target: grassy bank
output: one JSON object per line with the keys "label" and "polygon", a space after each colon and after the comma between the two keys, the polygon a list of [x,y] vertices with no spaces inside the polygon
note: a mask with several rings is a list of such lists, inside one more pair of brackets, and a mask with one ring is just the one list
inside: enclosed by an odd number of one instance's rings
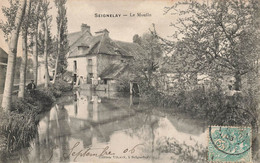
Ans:
{"label": "grassy bank", "polygon": [[206,91],[200,88],[192,90],[186,91],[180,91],[179,93],[172,95],[167,95],[157,91],[156,89],[151,89],[142,94],[143,97],[154,105],[160,106],[168,109],[168,111],[173,113],[178,112],[186,114],[193,118],[200,119],[207,121],[209,125],[217,125],[248,126],[252,126],[254,130],[258,130],[257,125],[257,110],[258,104],[257,99],[255,95],[249,92],[238,93],[231,96],[226,95],[221,91],[214,89]]}
{"label": "grassy bank", "polygon": [[11,112],[4,112],[2,108],[0,114],[0,154],[1,160],[5,162],[8,158],[10,154],[22,148],[29,147],[30,141],[34,139],[37,133],[37,128],[39,121],[39,114],[43,112],[49,111],[54,101],[62,95],[62,92],[70,91],[72,89],[71,85],[63,81],[59,80],[54,84],[50,84],[48,89],[40,87],[32,94],[26,94],[24,99],[14,98],[12,103]]}

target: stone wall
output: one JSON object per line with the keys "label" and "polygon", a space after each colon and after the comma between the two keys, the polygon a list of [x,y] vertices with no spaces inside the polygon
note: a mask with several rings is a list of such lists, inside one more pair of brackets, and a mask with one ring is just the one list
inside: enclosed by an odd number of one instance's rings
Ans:
{"label": "stone wall", "polygon": [[[67,62],[68,60],[68,63],[67,70],[77,74],[80,76],[81,76],[85,77],[86,75],[86,65],[87,65],[86,61],[86,57],[79,57],[77,58],[68,58]],[[76,61],[77,67],[77,69],[75,73],[74,71],[74,61]]]}

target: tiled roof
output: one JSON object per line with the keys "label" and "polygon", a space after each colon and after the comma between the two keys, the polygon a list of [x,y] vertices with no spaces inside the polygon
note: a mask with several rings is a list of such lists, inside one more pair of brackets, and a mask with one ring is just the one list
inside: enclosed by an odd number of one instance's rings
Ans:
{"label": "tiled roof", "polygon": [[[74,41],[70,47],[69,57],[78,57],[82,55],[84,56],[91,53],[94,53],[94,51],[97,47],[100,41],[102,36],[94,36],[94,37],[87,34],[82,34],[75,42]],[[82,45],[82,43],[89,46],[89,48],[82,54],[81,55],[78,49],[78,46]]]}
{"label": "tiled roof", "polygon": [[113,64],[107,68],[101,73],[100,78],[103,79],[113,79],[117,78],[123,73],[127,70],[128,66],[126,63],[123,63],[119,64]]}
{"label": "tiled roof", "polygon": [[78,39],[82,34],[82,32],[80,31],[78,32],[76,32],[68,34],[69,46],[71,46],[74,42],[78,40]]}
{"label": "tiled roof", "polygon": [[[138,44],[125,42],[117,41],[112,40],[109,36],[104,34],[93,36],[88,32],[84,32],[84,33],[80,32],[76,32],[68,35],[68,37],[70,48],[69,56],[67,57],[78,57],[85,56],[91,54],[102,54],[115,55],[130,56],[134,56],[138,54],[139,53],[144,51]],[[83,44],[88,46],[88,48],[87,49],[82,52],[84,53],[80,53],[77,47],[82,45]]]}
{"label": "tiled roof", "polygon": [[137,43],[133,43],[120,41],[115,41],[115,43],[123,49],[125,49],[123,50],[129,53],[129,55],[134,56],[141,55],[139,54],[144,54],[145,52],[143,48],[139,45]]}

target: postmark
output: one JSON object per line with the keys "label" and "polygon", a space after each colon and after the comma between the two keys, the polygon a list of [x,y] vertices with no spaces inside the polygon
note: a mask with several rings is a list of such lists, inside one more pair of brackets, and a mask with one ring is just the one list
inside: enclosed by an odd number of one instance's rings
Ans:
{"label": "postmark", "polygon": [[207,129],[209,129],[208,136],[208,161],[211,162],[250,162],[252,161],[251,152],[252,154],[251,148],[252,138],[251,134],[252,132],[251,127],[244,127],[224,126],[211,126]]}

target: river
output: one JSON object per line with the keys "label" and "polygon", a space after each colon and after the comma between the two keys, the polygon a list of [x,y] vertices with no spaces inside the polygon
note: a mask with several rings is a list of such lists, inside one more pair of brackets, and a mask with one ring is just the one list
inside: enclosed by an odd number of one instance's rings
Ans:
{"label": "river", "polygon": [[31,146],[21,160],[35,163],[50,162],[54,163],[63,162],[156,162],[206,162],[207,130],[207,126],[204,122],[192,119],[176,113],[162,110],[143,102],[137,97],[119,95],[114,93],[98,92],[94,93],[85,90],[81,90],[67,95],[59,99],[49,112],[43,114],[38,127],[38,134],[33,142],[31,142]]}

